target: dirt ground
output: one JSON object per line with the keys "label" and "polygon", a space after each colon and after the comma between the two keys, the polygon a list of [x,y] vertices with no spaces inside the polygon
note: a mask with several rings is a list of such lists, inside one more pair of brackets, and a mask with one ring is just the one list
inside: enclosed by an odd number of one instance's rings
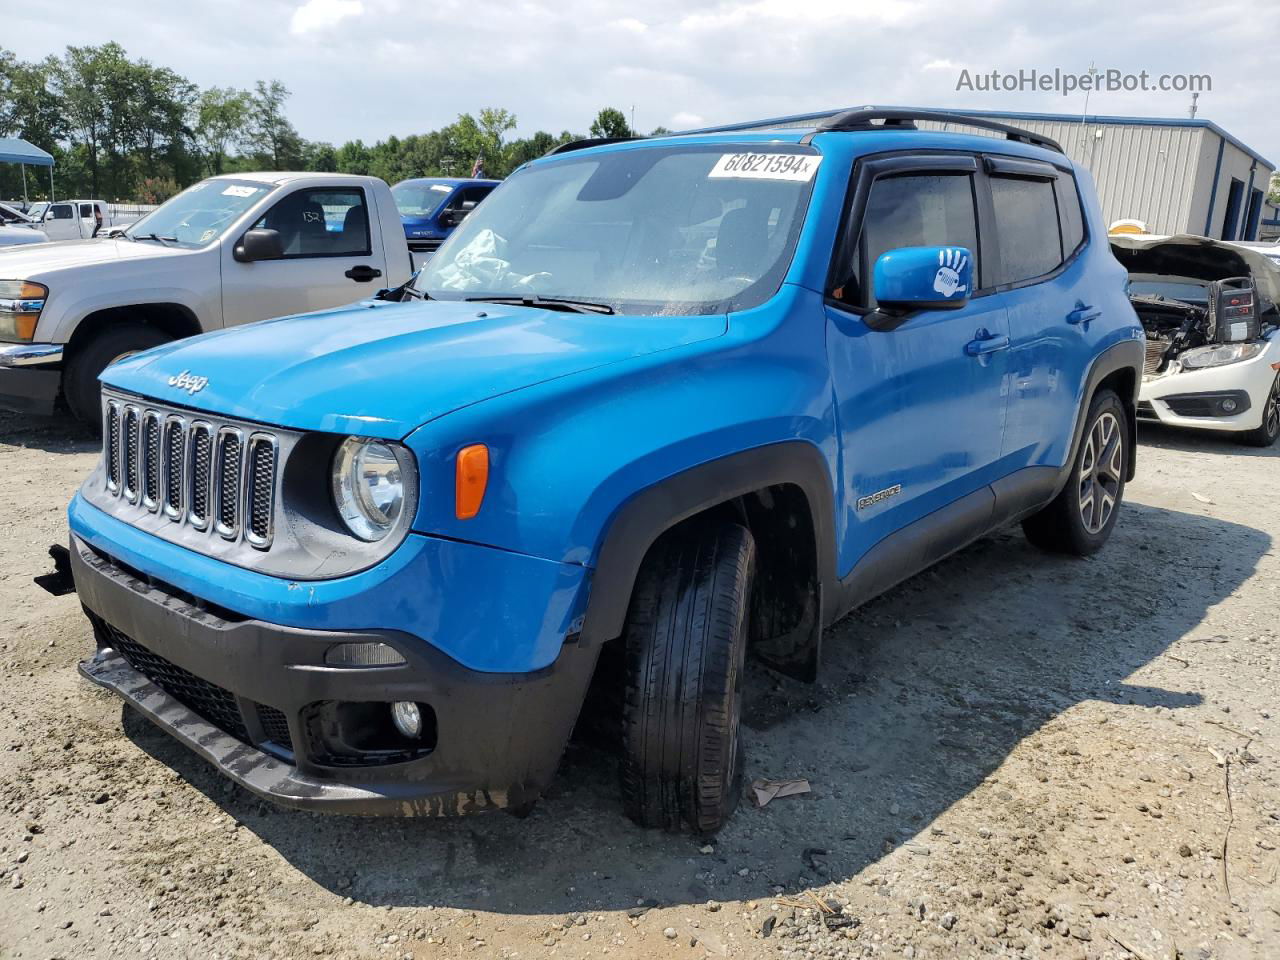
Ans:
{"label": "dirt ground", "polygon": [[754,668],[746,708],[748,777],[808,778],[813,792],[742,809],[714,843],[641,831],[621,817],[609,750],[571,745],[553,790],[524,821],[501,815],[442,821],[344,820],[280,811],[222,780],[202,761],[76,675],[93,642],[74,595],[55,598],[32,585],[50,543],[65,541],[64,507],[97,452],[65,424],[0,417],[0,610],[0,958],[341,957],[827,957],[1280,958],[1280,627],[1279,623],[1280,450],[1255,451],[1218,439],[1144,429],[1138,471],[1112,542],[1098,557],[1081,561],[1038,554],[1015,528],[986,539],[847,618],[827,634],[821,683],[807,687]]}

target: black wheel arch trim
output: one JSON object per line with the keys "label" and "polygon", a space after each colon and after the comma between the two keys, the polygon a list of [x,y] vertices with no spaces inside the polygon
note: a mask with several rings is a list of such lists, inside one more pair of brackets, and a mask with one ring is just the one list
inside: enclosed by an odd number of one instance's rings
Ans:
{"label": "black wheel arch trim", "polygon": [[1119,342],[1109,347],[1095,358],[1088,372],[1075,425],[1069,454],[1063,466],[1055,494],[1065,486],[1076,460],[1083,437],[1089,409],[1100,385],[1108,376],[1129,369],[1133,374],[1133,391],[1131,397],[1119,396],[1125,410],[1130,441],[1126,469],[1125,482],[1132,481],[1136,473],[1136,413],[1145,356],[1144,341],[1134,339]]}
{"label": "black wheel arch trim", "polygon": [[604,535],[592,576],[587,608],[580,637],[582,643],[602,643],[621,635],[640,564],[657,538],[682,521],[711,508],[768,487],[791,484],[801,488],[808,501],[812,520],[819,585],[835,582],[835,525],[834,498],[827,459],[816,445],[800,439],[781,441],[747,450],[691,467],[635,494],[618,510]]}

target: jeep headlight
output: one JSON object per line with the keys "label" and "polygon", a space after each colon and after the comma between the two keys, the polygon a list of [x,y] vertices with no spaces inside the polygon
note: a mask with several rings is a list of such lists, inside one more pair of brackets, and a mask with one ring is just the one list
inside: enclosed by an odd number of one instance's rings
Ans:
{"label": "jeep headlight", "polygon": [[1194,348],[1183,353],[1179,359],[1183,368],[1189,370],[1208,368],[1249,360],[1261,354],[1267,345],[1264,341],[1251,341]]}
{"label": "jeep headlight", "polygon": [[356,537],[368,542],[381,541],[393,532],[403,531],[412,517],[413,493],[416,487],[412,455],[397,443],[349,436],[339,447],[334,457],[332,469],[332,490],[335,507],[346,526]]}
{"label": "jeep headlight", "polygon": [[38,319],[48,295],[48,289],[43,285],[27,281],[13,280],[0,280],[0,341],[10,341],[29,342],[33,339]]}

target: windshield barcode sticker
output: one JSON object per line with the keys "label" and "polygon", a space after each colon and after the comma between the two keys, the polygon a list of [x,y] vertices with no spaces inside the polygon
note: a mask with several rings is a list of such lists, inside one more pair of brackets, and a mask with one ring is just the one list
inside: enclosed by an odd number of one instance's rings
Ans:
{"label": "windshield barcode sticker", "polygon": [[257,192],[257,188],[248,186],[231,185],[222,191],[222,195],[242,198],[251,197]]}
{"label": "windshield barcode sticker", "polygon": [[712,178],[734,178],[780,180],[807,182],[811,180],[819,167],[822,157],[808,154],[772,153],[736,153],[722,155],[708,175]]}

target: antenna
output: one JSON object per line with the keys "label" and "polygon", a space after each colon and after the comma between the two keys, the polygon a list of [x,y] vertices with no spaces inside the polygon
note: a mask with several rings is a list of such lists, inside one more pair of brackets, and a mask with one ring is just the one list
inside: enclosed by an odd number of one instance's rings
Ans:
{"label": "antenna", "polygon": [[1198,109],[1197,104],[1199,92],[1192,92],[1191,97],[1191,102],[1189,110],[1189,118],[1194,119]]}

